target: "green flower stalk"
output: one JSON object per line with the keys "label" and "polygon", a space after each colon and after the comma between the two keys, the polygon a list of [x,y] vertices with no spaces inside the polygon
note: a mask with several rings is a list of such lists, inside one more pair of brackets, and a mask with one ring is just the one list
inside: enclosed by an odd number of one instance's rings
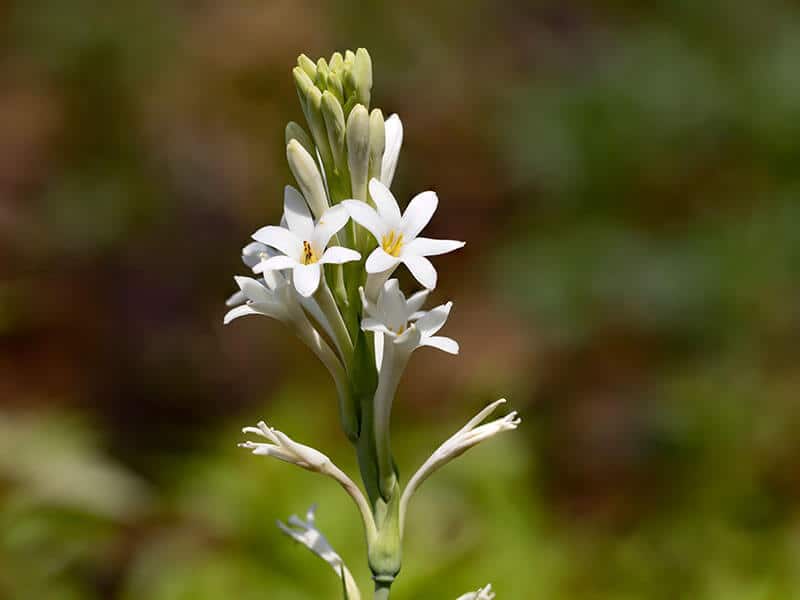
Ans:
{"label": "green flower stalk", "polygon": [[[385,119],[380,108],[372,108],[372,60],[364,48],[314,61],[301,54],[292,74],[307,127],[290,120],[285,131],[287,161],[298,188],[285,186],[282,223],[259,228],[242,252],[243,261],[256,277],[236,277],[240,290],[229,299],[225,324],[247,315],[268,316],[282,321],[306,344],[329,371],[337,391],[341,427],[357,454],[363,490],[319,450],[298,442],[263,423],[242,430],[261,439],[240,444],[257,455],[269,456],[334,479],[353,499],[364,528],[367,557],[375,585],[374,599],[387,599],[402,566],[402,541],[408,503],[421,484],[443,465],[479,443],[499,433],[516,429],[520,421],[515,411],[490,423],[482,423],[504,400],[495,401],[444,442],[404,485],[399,476],[391,446],[391,415],[405,369],[415,350],[427,347],[455,355],[460,351],[457,341],[437,334],[445,325],[453,306],[452,301],[428,310],[422,309],[429,293],[437,284],[438,274],[429,257],[461,249],[463,241],[430,239],[421,235],[438,207],[438,196],[430,190],[415,195],[403,211],[390,190],[402,144],[403,126],[397,114]],[[351,572],[317,527],[313,508],[304,521],[294,516],[279,528],[327,562],[341,579],[344,599],[360,600],[361,594]],[[406,297],[393,273],[402,264],[423,288]],[[490,585],[460,597],[484,600],[495,598]]]}

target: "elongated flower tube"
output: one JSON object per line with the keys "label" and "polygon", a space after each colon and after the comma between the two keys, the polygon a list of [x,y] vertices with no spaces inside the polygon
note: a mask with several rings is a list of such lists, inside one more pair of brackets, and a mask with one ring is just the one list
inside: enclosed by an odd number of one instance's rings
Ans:
{"label": "elongated flower tube", "polygon": [[[385,283],[376,303],[371,303],[362,293],[365,317],[362,321],[362,329],[383,337],[383,354],[381,358],[377,386],[374,398],[374,431],[380,479],[380,490],[383,497],[388,500],[395,482],[390,445],[390,420],[393,401],[398,385],[412,352],[421,346],[431,346],[456,355],[459,349],[457,342],[449,338],[435,335],[445,324],[453,303],[438,306],[429,311],[417,314],[419,306],[424,300],[424,296],[416,295],[407,301],[395,278]],[[412,316],[416,317],[415,322],[409,322]]]}
{"label": "elongated flower tube", "polygon": [[267,271],[262,282],[248,277],[234,277],[246,302],[231,309],[224,317],[224,323],[228,324],[239,317],[251,315],[259,315],[271,317],[284,323],[312,350],[331,374],[337,389],[340,417],[344,429],[348,436],[354,436],[358,429],[356,410],[351,401],[346,370],[341,360],[310,322],[303,309],[302,304],[306,304],[310,311],[326,330],[331,328],[315,301],[296,296],[290,284],[280,273]]}
{"label": "elongated flower tube", "polygon": [[491,584],[490,584],[473,592],[468,593],[461,596],[456,600],[494,600],[496,596],[494,592],[492,592],[491,588]]}
{"label": "elongated flower tube", "polygon": [[321,278],[321,266],[326,263],[339,264],[360,259],[360,254],[352,249],[336,246],[327,248],[328,242],[347,223],[348,213],[341,207],[328,208],[315,225],[304,199],[295,189],[287,185],[285,193],[284,204],[285,215],[288,227],[270,226],[263,227],[253,234],[255,240],[281,251],[283,255],[273,257],[261,262],[260,267],[262,271],[292,269],[294,285],[300,295],[306,297],[312,296],[319,286]]}
{"label": "elongated flower tube", "polygon": [[310,471],[319,473],[329,476],[339,483],[355,502],[360,512],[368,539],[372,539],[376,535],[374,522],[368,502],[356,484],[323,453],[311,447],[298,443],[279,430],[272,428],[262,421],[255,427],[246,427],[242,429],[243,433],[251,433],[266,439],[268,443],[248,441],[240,443],[239,447],[250,449],[254,455],[270,456]]}
{"label": "elongated flower tube", "polygon": [[390,190],[380,180],[372,179],[369,183],[369,192],[378,210],[359,200],[347,200],[343,202],[353,219],[371,233],[379,244],[367,259],[365,267],[373,282],[368,281],[366,289],[368,296],[375,297],[375,288],[382,284],[399,264],[405,264],[417,281],[427,289],[436,288],[437,272],[427,257],[444,254],[463,247],[465,242],[450,240],[439,240],[418,236],[429,222],[438,206],[438,196],[430,190],[413,197],[402,216],[397,202]]}
{"label": "elongated flower tube", "polygon": [[350,571],[346,566],[340,556],[333,548],[321,531],[316,527],[315,518],[316,505],[307,510],[305,522],[295,515],[291,515],[288,520],[288,524],[278,521],[277,526],[287,535],[310,550],[314,554],[324,560],[342,580],[346,595],[346,600],[361,600],[361,595],[359,589]]}
{"label": "elongated flower tube", "polygon": [[472,447],[500,433],[516,429],[522,421],[515,410],[505,416],[485,424],[481,424],[497,407],[507,401],[503,398],[488,405],[445,442],[426,460],[409,481],[403,492],[400,503],[400,526],[402,532],[409,500],[424,481],[437,470]]}

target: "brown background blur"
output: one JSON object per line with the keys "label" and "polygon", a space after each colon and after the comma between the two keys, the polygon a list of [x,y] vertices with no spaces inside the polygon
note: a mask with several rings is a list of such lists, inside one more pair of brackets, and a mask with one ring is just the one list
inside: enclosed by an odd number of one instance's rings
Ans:
{"label": "brown background blur", "polygon": [[282,326],[266,319],[241,320],[223,329],[224,302],[240,272],[239,250],[256,228],[279,219],[283,186],[291,181],[284,157],[283,125],[301,119],[290,71],[299,52],[315,57],[358,46],[368,47],[374,63],[373,105],[401,116],[406,134],[393,190],[402,203],[424,188],[437,191],[441,205],[427,232],[432,236],[468,240],[465,250],[437,260],[440,277],[433,301],[456,301],[446,333],[462,343],[459,357],[420,352],[409,365],[394,414],[400,467],[405,475],[480,406],[503,395],[524,415],[519,432],[470,453],[428,483],[411,508],[405,566],[393,598],[451,598],[492,580],[500,598],[699,598],[761,600],[800,597],[800,169],[800,9],[791,2],[582,2],[324,2],[24,0],[0,8],[0,599],[335,598],[338,585],[327,567],[275,531],[272,522],[319,500],[318,523],[364,583],[367,575],[356,514],[326,481],[235,451],[240,426],[262,419],[323,449],[350,470],[354,462],[336,423],[334,393],[321,366]]}

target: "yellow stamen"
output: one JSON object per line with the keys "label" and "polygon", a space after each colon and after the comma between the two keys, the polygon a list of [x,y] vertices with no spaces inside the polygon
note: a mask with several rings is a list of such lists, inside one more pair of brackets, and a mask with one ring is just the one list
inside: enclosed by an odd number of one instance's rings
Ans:
{"label": "yellow stamen", "polygon": [[403,234],[397,234],[393,231],[390,231],[389,234],[383,236],[381,242],[382,249],[392,256],[397,257],[402,249],[403,243]]}
{"label": "yellow stamen", "polygon": [[304,265],[312,264],[318,261],[318,258],[311,245],[308,241],[303,241],[303,252],[302,261]]}

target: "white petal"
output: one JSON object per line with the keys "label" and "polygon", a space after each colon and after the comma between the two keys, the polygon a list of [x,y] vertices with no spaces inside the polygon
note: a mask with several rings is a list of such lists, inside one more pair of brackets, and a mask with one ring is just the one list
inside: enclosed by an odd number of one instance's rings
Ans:
{"label": "white petal", "polygon": [[417,237],[422,230],[429,222],[437,208],[438,204],[438,198],[434,191],[425,191],[415,196],[409,203],[402,218],[401,225],[401,229],[407,240],[412,240]]}
{"label": "white petal", "polygon": [[251,242],[242,249],[242,260],[244,264],[252,269],[257,264],[261,261],[262,255],[266,255],[270,256],[274,255],[274,250],[259,242]]}
{"label": "white petal", "polygon": [[299,264],[294,267],[293,274],[294,285],[298,293],[304,297],[309,297],[316,291],[320,284],[321,268],[318,263],[313,263],[308,265],[303,265]]}
{"label": "white petal", "polygon": [[435,335],[443,326],[446,322],[453,306],[453,302],[447,302],[446,304],[440,305],[432,309],[426,313],[416,321],[416,325],[420,330],[424,337],[429,337]]}
{"label": "white petal", "polygon": [[314,226],[313,220],[305,200],[301,193],[293,187],[288,185],[285,187],[284,200],[284,215],[290,231],[303,240],[310,239]]}
{"label": "white petal", "polygon": [[382,163],[381,175],[380,180],[386,187],[391,187],[403,139],[403,128],[402,123],[397,114],[392,114],[385,122],[385,148]]}
{"label": "white petal", "polygon": [[424,256],[433,256],[448,253],[462,247],[466,244],[462,241],[433,239],[422,237],[417,237],[402,247],[401,254]]}
{"label": "white petal", "polygon": [[[394,336],[395,334],[388,329],[385,324],[378,320],[370,317],[365,317],[367,318],[362,319],[361,326],[362,330],[367,331],[371,331],[377,333],[385,333]],[[376,336],[376,340],[377,338],[383,336]]]}
{"label": "white petal", "polygon": [[341,203],[346,209],[354,221],[369,231],[375,238],[379,242],[388,230],[376,211],[366,203],[359,200],[346,200]]}
{"label": "white petal", "polygon": [[372,178],[369,183],[369,192],[376,206],[378,214],[383,221],[391,228],[395,228],[400,225],[401,217],[400,210],[396,200],[390,190],[382,183],[378,179]]}
{"label": "white petal", "polygon": [[278,256],[275,256],[262,261],[256,268],[260,272],[265,272],[293,268],[299,263],[296,259],[289,256],[282,255]]}
{"label": "white petal", "polygon": [[343,247],[335,246],[327,249],[319,261],[320,264],[332,263],[333,264],[339,264],[347,262],[360,260],[361,256],[357,251]]}
{"label": "white petal", "polygon": [[427,298],[429,294],[429,290],[425,289],[417,292],[407,299],[407,309],[408,313],[413,314],[420,310],[422,306]]}
{"label": "white petal", "polygon": [[251,236],[257,241],[277,249],[285,254],[299,259],[302,254],[303,249],[302,240],[287,229],[275,226],[267,226],[261,228]]}
{"label": "white petal", "polygon": [[406,325],[408,317],[405,298],[399,287],[399,283],[397,279],[391,279],[385,283],[383,290],[378,299],[377,305],[378,311],[386,326],[392,330],[397,331]]}
{"label": "white petal", "polygon": [[241,305],[234,308],[229,311],[225,314],[223,322],[226,325],[238,318],[243,316],[259,314],[249,306],[245,305]]}
{"label": "white petal", "polygon": [[459,353],[459,344],[454,340],[448,337],[440,336],[435,336],[433,337],[423,337],[420,342],[420,346],[430,346],[454,355]]}
{"label": "white petal", "polygon": [[392,256],[385,252],[382,248],[378,247],[371,253],[367,259],[365,266],[367,273],[380,273],[391,269],[401,262],[399,258]]}
{"label": "white petal", "polygon": [[240,290],[235,292],[226,300],[225,305],[228,307],[234,307],[243,304],[247,299],[243,292]]}
{"label": "white petal", "polygon": [[[431,262],[427,258],[420,256],[403,256],[402,261],[408,268],[417,281],[427,289],[435,289],[437,281],[437,273]],[[376,249],[376,252],[381,249]]]}
{"label": "white petal", "polygon": [[326,210],[315,226],[310,240],[314,249],[318,253],[323,252],[332,236],[342,229],[349,219],[349,214],[347,210],[344,206],[338,205]]}
{"label": "white petal", "polygon": [[254,302],[273,302],[274,300],[272,293],[262,284],[258,281],[250,277],[236,276],[234,278],[237,284],[248,300]]}

